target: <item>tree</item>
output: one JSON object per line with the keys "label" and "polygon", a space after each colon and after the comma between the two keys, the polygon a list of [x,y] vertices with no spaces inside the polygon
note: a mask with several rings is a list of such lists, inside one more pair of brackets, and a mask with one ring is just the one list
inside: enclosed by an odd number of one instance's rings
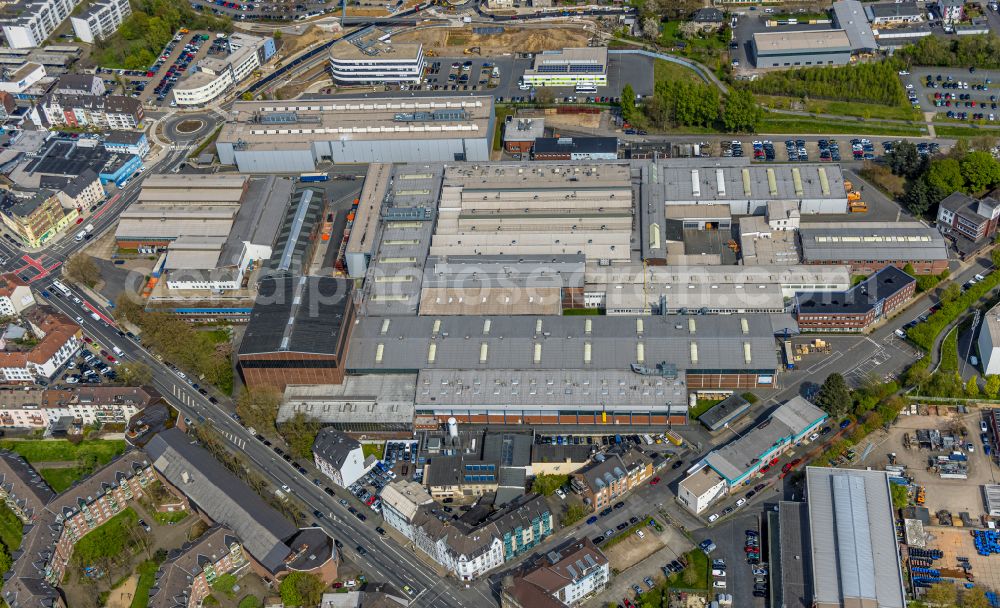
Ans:
{"label": "tree", "polygon": [[740,89],[731,89],[722,112],[722,119],[726,130],[732,132],[753,132],[757,130],[762,117],[762,112],[750,90]]}
{"label": "tree", "polygon": [[1000,393],[1000,375],[991,374],[986,376],[986,383],[983,392],[986,397],[990,399],[995,399]]}
{"label": "tree", "polygon": [[245,92],[241,95],[241,99],[244,101],[252,101],[253,99],[253,93],[249,92]]}
{"label": "tree", "polygon": [[682,575],[682,579],[685,584],[690,587],[695,585],[698,581],[699,576],[696,567],[689,567],[684,570]]}
{"label": "tree", "polygon": [[939,294],[939,298],[942,303],[946,304],[954,301],[962,295],[961,286],[953,282],[947,285]]}
{"label": "tree", "polygon": [[914,215],[919,217],[925,213],[931,206],[931,189],[924,178],[911,181],[903,198],[903,202],[907,209]]}
{"label": "tree", "polygon": [[983,588],[979,586],[976,586],[966,590],[962,593],[961,604],[961,608],[989,608],[991,605],[985,594]]}
{"label": "tree", "polygon": [[624,122],[631,122],[635,120],[636,116],[636,99],[634,89],[630,84],[626,84],[622,91],[620,105],[622,116]]}
{"label": "tree", "polygon": [[573,501],[567,508],[561,521],[562,526],[569,526],[584,518],[589,511],[581,504]]}
{"label": "tree", "polygon": [[264,388],[252,389],[245,387],[237,398],[236,407],[237,412],[249,426],[253,426],[260,430],[274,428],[278,407],[281,401],[281,395],[276,389],[268,387]]}
{"label": "tree", "polygon": [[957,600],[957,591],[953,582],[937,583],[928,588],[925,597],[926,602],[931,605],[941,607],[954,607]]}
{"label": "tree", "polygon": [[961,174],[965,181],[967,189],[970,193],[978,193],[992,188],[1000,184],[1000,163],[989,152],[981,151],[974,151],[966,154],[960,163],[961,167]]}
{"label": "tree", "polygon": [[288,444],[293,457],[306,459],[312,457],[312,446],[321,427],[319,422],[301,412],[297,412],[287,421],[282,423],[279,430],[282,436]]}
{"label": "tree", "polygon": [[963,172],[959,162],[952,158],[941,158],[931,162],[925,176],[926,183],[929,188],[944,196],[949,195],[954,192],[963,190],[965,183],[963,176]]}
{"label": "tree", "polygon": [[816,400],[816,404],[833,417],[839,417],[848,413],[853,403],[851,395],[846,383],[842,375],[838,373],[832,373],[826,378],[817,395]]}
{"label": "tree", "polygon": [[539,473],[534,479],[530,490],[534,493],[549,496],[553,494],[556,490],[565,485],[568,480],[568,475],[558,475]]}
{"label": "tree", "polygon": [[307,573],[292,571],[282,581],[279,588],[282,601],[286,606],[291,606],[311,608],[320,604],[325,586],[317,576]]}
{"label": "tree", "polygon": [[272,38],[276,41],[278,41],[282,39],[283,34],[281,30],[277,29],[275,29],[272,34]]}
{"label": "tree", "polygon": [[907,486],[896,484],[890,484],[892,504],[894,508],[899,509],[908,506],[909,502],[909,495]]}
{"label": "tree", "polygon": [[152,372],[149,366],[141,362],[135,361],[125,362],[118,366],[117,373],[118,381],[125,386],[138,386],[149,385],[152,381]]}
{"label": "tree", "polygon": [[915,144],[908,141],[901,141],[888,153],[884,157],[886,162],[894,174],[911,178],[915,177],[924,170],[925,166],[924,161],[924,157],[920,155]]}
{"label": "tree", "polygon": [[94,260],[89,256],[82,253],[78,253],[71,257],[65,264],[65,271],[67,276],[73,281],[92,288],[101,280],[101,274]]}
{"label": "tree", "polygon": [[643,19],[642,22],[642,30],[643,36],[652,40],[659,38],[660,32],[660,21],[656,18],[651,16]]}
{"label": "tree", "polygon": [[968,381],[965,386],[965,393],[967,397],[971,398],[975,398],[979,396],[980,392],[979,387],[977,381],[975,377],[971,377]]}

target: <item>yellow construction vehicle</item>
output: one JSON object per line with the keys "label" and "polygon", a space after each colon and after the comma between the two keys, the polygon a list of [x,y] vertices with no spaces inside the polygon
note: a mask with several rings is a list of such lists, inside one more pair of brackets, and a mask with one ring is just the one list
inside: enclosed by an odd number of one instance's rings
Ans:
{"label": "yellow construction vehicle", "polygon": [[859,201],[849,202],[849,211],[852,213],[861,213],[869,211],[867,205],[864,201],[857,200]]}
{"label": "yellow construction vehicle", "polygon": [[861,197],[861,193],[856,191],[852,191],[847,193],[847,199],[849,202],[860,201]]}

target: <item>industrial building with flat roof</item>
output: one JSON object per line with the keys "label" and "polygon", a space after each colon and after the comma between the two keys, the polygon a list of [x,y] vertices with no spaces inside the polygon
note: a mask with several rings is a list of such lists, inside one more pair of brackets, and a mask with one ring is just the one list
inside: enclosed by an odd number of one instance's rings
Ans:
{"label": "industrial building with flat roof", "polygon": [[880,608],[905,608],[907,602],[896,532],[895,518],[888,477],[885,471],[807,467],[806,472],[806,500],[808,510],[812,573],[812,605],[818,608],[836,608],[844,606],[868,606]]}
{"label": "industrial building with flat roof", "polygon": [[416,374],[370,374],[345,376],[342,384],[287,385],[285,389],[282,403],[278,410],[277,419],[279,425],[300,413],[320,423],[343,431],[363,433],[384,432],[407,432],[413,430],[414,416],[414,397],[416,393]]}
{"label": "industrial building with flat roof", "polygon": [[781,453],[802,441],[828,418],[827,414],[801,396],[795,396],[778,407],[761,423],[729,443],[708,453],[696,466],[695,470],[678,485],[678,500],[696,514],[703,511],[715,500],[725,494],[724,489],[732,491],[741,488],[743,483],[762,470],[775,464]]}
{"label": "industrial building with flat roof", "polygon": [[977,341],[984,374],[995,374],[1000,373],[1000,305],[996,305],[985,314],[982,327]]}
{"label": "industrial building with flat roof", "polygon": [[585,47],[583,48],[565,48],[561,50],[545,51],[535,54],[532,66],[524,71],[522,80],[525,85],[551,87],[584,85],[607,86],[608,47]]}
{"label": "industrial building with flat roof", "polygon": [[350,84],[377,83],[419,83],[422,77],[425,62],[421,43],[391,43],[391,33],[375,26],[370,26],[359,31],[344,37],[334,43],[329,50],[330,71],[335,81]]}
{"label": "industrial building with flat roof", "polygon": [[845,65],[850,64],[853,48],[850,38],[845,30],[841,29],[825,30],[762,32],[754,33],[752,39],[752,49],[756,67],[763,68],[806,66]]}
{"label": "industrial building with flat roof", "polygon": [[431,255],[528,255],[583,254],[589,259],[627,260],[630,256],[632,233],[632,185],[630,168],[624,164],[526,164],[494,163],[481,165],[455,165],[446,167],[439,208],[439,216],[430,251]]}
{"label": "industrial building with flat roof", "polygon": [[443,97],[399,99],[336,98],[329,100],[310,100],[235,102],[215,144],[222,164],[235,165],[243,172],[314,172],[317,163],[327,161],[338,163],[488,161],[490,153],[494,121],[493,96]]}
{"label": "industrial building with flat roof", "polygon": [[948,268],[948,251],[942,235],[936,230],[918,222],[831,222],[802,224],[798,230],[803,264],[838,264],[850,266],[852,274],[871,274],[888,265],[893,265],[901,269],[910,263],[917,274],[939,274]]}

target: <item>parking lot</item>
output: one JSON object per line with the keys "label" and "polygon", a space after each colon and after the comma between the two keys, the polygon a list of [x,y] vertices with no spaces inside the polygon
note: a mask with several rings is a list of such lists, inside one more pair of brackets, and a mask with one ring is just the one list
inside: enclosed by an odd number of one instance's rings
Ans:
{"label": "parking lot", "polygon": [[1000,71],[992,70],[976,70],[972,72],[966,69],[930,67],[932,68],[913,68],[909,74],[901,74],[900,77],[908,92],[913,94],[918,101],[922,111],[935,112],[959,120],[971,120],[996,121],[1000,115],[998,108],[1000,101]]}
{"label": "parking lot", "polygon": [[320,1],[270,0],[266,2],[236,2],[229,0],[193,0],[192,5],[195,9],[204,12],[209,12],[218,16],[227,16],[235,20],[270,21],[283,21],[300,20],[335,11],[337,7],[328,5],[324,2]]}
{"label": "parking lot", "polygon": [[[725,576],[713,576],[713,592],[724,592],[741,599],[741,606],[761,607],[765,605],[765,598],[753,596],[757,579],[763,579],[766,586],[767,575],[759,573],[767,570],[767,548],[760,522],[763,515],[759,511],[738,516],[720,526],[708,530],[704,529],[695,532],[695,540],[700,543],[710,539],[716,548],[708,555],[713,562],[713,571],[723,571]],[[755,533],[760,556],[758,564],[751,564],[748,555],[748,530]],[[758,574],[753,574],[756,567]]]}

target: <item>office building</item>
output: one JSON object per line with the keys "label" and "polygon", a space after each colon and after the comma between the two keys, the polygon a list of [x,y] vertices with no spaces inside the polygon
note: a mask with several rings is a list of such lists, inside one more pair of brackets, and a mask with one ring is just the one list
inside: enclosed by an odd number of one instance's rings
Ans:
{"label": "office building", "polygon": [[574,473],[571,478],[572,490],[581,496],[585,504],[595,513],[611,506],[652,477],[654,469],[653,460],[639,449],[633,449],[620,454],[608,453],[604,460],[598,461]]}
{"label": "office building", "polygon": [[317,468],[337,485],[344,488],[351,486],[374,466],[375,459],[366,467],[366,460],[360,442],[340,431],[330,428],[322,428],[316,437],[312,449],[315,464]]}
{"label": "office building", "polygon": [[922,22],[924,12],[920,10],[915,2],[902,2],[900,3],[879,3],[867,4],[864,10],[871,24],[876,27],[893,26],[908,24],[918,24]]}
{"label": "office building", "polygon": [[0,92],[8,93],[20,98],[31,88],[45,79],[47,73],[44,66],[35,62],[26,62],[4,78],[0,80]]}
{"label": "office building", "polygon": [[354,307],[351,297],[351,282],[328,277],[284,277],[264,279],[259,285],[257,297],[237,355],[238,367],[249,387],[271,386],[283,391],[288,384],[339,384],[343,381],[347,352],[347,342],[354,325]]}
{"label": "office building", "polygon": [[851,606],[871,606],[877,608],[901,608],[908,606],[896,533],[896,523],[888,476],[884,471],[807,467],[806,472],[806,496],[809,536],[808,540],[812,604],[818,608],[845,608]]}
{"label": "office building", "polygon": [[770,32],[762,32],[754,33],[751,42],[754,61],[757,68],[797,67],[831,65],[846,65],[850,63],[853,49],[848,34],[842,29],[821,30]]}
{"label": "office building", "polygon": [[518,499],[498,510],[474,508],[458,519],[452,519],[439,513],[432,498],[410,486],[411,482],[397,480],[388,485],[383,492],[383,510],[388,513],[384,521],[405,536],[421,551],[461,581],[475,580],[495,568],[537,547],[554,531],[552,515],[543,497],[535,495]]}
{"label": "office building", "polygon": [[509,154],[525,156],[529,154],[537,139],[545,136],[545,118],[515,118],[510,114],[504,123],[503,136],[504,148]]}
{"label": "office building", "polygon": [[80,215],[75,207],[65,208],[56,194],[50,190],[40,190],[33,193],[27,198],[15,198],[9,195],[0,203],[0,221],[28,247],[35,248],[55,239],[58,234],[73,224]]}
{"label": "office building", "polygon": [[105,96],[50,93],[36,105],[34,113],[43,119],[42,126],[54,126],[87,127],[110,130],[134,130],[141,124],[144,116],[141,102],[134,98],[117,95]]}
{"label": "office building", "polygon": [[743,488],[743,483],[759,473],[765,473],[778,463],[781,454],[813,434],[828,417],[826,413],[800,396],[796,396],[781,405],[770,414],[767,420],[725,445],[710,452],[694,465],[693,470],[678,486],[678,499],[683,505],[696,514],[703,512],[711,504],[729,492]]}
{"label": "office building", "polygon": [[305,105],[300,101],[235,102],[216,144],[221,164],[237,166],[244,173],[265,172],[278,173],[315,171],[318,162],[351,163],[377,163],[488,161],[490,155],[494,117],[492,96],[468,97],[440,97],[377,99],[339,97],[329,100],[314,100]]}
{"label": "office building", "polygon": [[14,49],[22,49],[40,46],[74,10],[78,3],[74,0],[19,0],[7,8],[8,13],[16,16],[6,18],[1,21],[4,36],[8,46]]}
{"label": "office building", "polygon": [[535,54],[532,66],[524,71],[523,84],[536,87],[572,87],[576,85],[607,86],[608,52],[607,47],[586,47],[584,48],[565,48],[561,50],[545,51]]}
{"label": "office building", "polygon": [[796,318],[801,331],[852,332],[865,331],[874,324],[891,317],[896,310],[904,306],[915,293],[916,279],[894,266],[886,266],[845,292],[823,293],[803,293],[796,296],[795,301]]}
{"label": "office building", "polygon": [[135,155],[143,158],[150,152],[150,145],[147,137],[145,133],[140,131],[113,131],[105,135],[101,140],[104,149],[113,153]]}
{"label": "office building", "polygon": [[610,562],[588,537],[581,540],[571,539],[558,548],[550,551],[522,567],[515,575],[504,577],[501,588],[501,605],[505,608],[561,608],[581,604],[605,590],[610,579]]}
{"label": "office building", "polygon": [[198,61],[193,72],[179,82],[173,89],[173,98],[178,106],[198,106],[206,104],[214,100],[248,77],[270,59],[276,51],[273,38],[269,37],[261,37],[240,33],[230,34],[229,43],[229,54],[225,57],[206,57]]}
{"label": "office building", "polygon": [[334,81],[346,84],[410,83],[417,84],[422,79],[425,62],[421,43],[392,43],[390,39],[391,34],[375,26],[370,26],[337,41],[330,47],[329,54],[330,71]]}
{"label": "office building", "polygon": [[1000,373],[1000,304],[990,309],[984,316],[977,344],[984,375]]}
{"label": "office building", "polygon": [[532,151],[532,156],[534,160],[562,161],[566,160],[581,161],[602,161],[618,159],[618,139],[614,137],[569,137],[549,138],[541,137],[536,139]]}
{"label": "office building", "polygon": [[956,248],[963,258],[974,255],[993,242],[1000,216],[1000,202],[988,195],[978,200],[960,192],[954,192],[939,203],[937,222],[938,230],[955,244]]}
{"label": "office building", "polygon": [[938,231],[918,222],[831,222],[801,224],[799,234],[803,264],[834,264],[850,266],[850,273],[869,275],[889,264],[901,269],[910,264],[916,274],[939,274],[948,268],[948,254],[944,239]]}
{"label": "office building", "polygon": [[100,0],[91,4],[81,14],[70,16],[75,36],[83,42],[90,43],[108,38],[118,30],[124,20],[132,14],[132,9],[128,0]]}

